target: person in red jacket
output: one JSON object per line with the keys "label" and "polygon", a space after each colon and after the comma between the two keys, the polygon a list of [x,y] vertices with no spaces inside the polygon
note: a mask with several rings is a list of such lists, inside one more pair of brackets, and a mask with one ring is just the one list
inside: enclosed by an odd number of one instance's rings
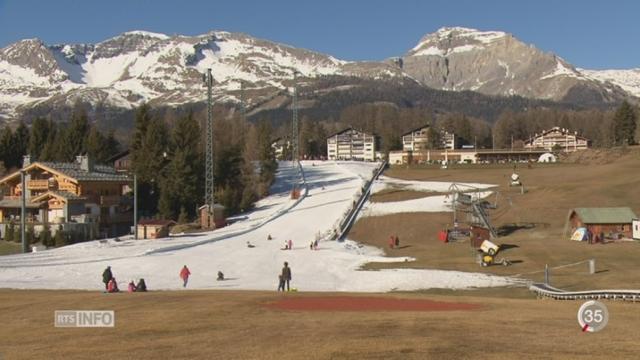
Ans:
{"label": "person in red jacket", "polygon": [[118,292],[119,292],[118,286],[115,278],[113,278],[108,282],[107,287],[107,292],[111,293]]}
{"label": "person in red jacket", "polygon": [[190,272],[186,265],[185,264],[180,272],[180,277],[183,281],[183,287],[186,287],[188,282],[188,279],[191,273]]}

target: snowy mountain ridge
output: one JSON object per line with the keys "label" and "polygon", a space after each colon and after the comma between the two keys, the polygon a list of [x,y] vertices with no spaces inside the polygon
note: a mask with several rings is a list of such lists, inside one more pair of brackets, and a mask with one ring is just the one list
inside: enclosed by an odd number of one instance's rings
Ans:
{"label": "snowy mountain ridge", "polygon": [[619,86],[631,94],[637,97],[640,97],[640,68],[633,69],[621,69],[599,70],[577,69],[586,76],[602,82],[610,82]]}
{"label": "snowy mountain ridge", "polygon": [[498,31],[482,31],[460,27],[446,27],[425,36],[402,57],[378,62],[350,62],[316,52],[280,44],[239,33],[215,31],[196,36],[168,35],[139,30],[127,32],[95,44],[69,44],[47,45],[37,39],[22,40],[0,50],[0,119],[16,119],[25,111],[39,106],[49,109],[72,106],[76,101],[88,102],[94,106],[130,109],[143,103],[173,106],[204,101],[201,74],[211,67],[214,80],[214,100],[220,102],[238,102],[243,88],[248,104],[263,102],[291,87],[294,71],[306,82],[325,75],[399,79],[414,82],[436,89],[452,91],[472,90],[488,95],[517,96],[579,103],[585,99],[594,103],[613,103],[631,95],[640,97],[640,70],[600,71],[578,69],[555,54],[545,53],[516,39],[510,34]]}
{"label": "snowy mountain ridge", "polygon": [[37,103],[45,101],[63,101],[68,105],[79,99],[106,102],[110,105],[126,108],[134,107],[144,101],[173,105],[202,101],[201,74],[211,67],[215,83],[215,97],[222,100],[234,100],[228,92],[240,90],[241,82],[250,89],[272,88],[283,89],[293,76],[294,71],[306,77],[340,73],[342,65],[348,63],[325,55],[257,39],[246,35],[217,31],[198,36],[171,36],[141,31],[131,31],[96,44],[64,44],[47,46],[38,39],[23,40],[0,50],[0,114],[7,116],[29,103]]}

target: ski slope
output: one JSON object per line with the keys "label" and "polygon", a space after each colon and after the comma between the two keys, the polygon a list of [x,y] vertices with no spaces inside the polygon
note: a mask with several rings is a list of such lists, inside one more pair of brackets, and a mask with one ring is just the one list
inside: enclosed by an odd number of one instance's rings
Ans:
{"label": "ski slope", "polygon": [[[359,271],[360,266],[368,262],[405,262],[413,259],[385,257],[380,249],[361,245],[349,240],[343,242],[321,241],[318,250],[309,250],[309,243],[315,239],[317,233],[331,231],[335,223],[351,205],[364,180],[369,178],[378,164],[351,162],[302,162],[309,191],[299,201],[291,200],[288,193],[293,183],[299,180],[297,170],[287,163],[282,163],[271,195],[257,204],[255,211],[236,218],[234,223],[222,229],[204,233],[174,236],[168,239],[151,240],[115,239],[87,242],[41,252],[0,257],[0,288],[45,289],[102,289],[101,273],[109,264],[122,289],[129,280],[144,278],[151,290],[177,290],[183,288],[178,273],[183,265],[187,265],[192,273],[188,289],[231,289],[276,290],[277,277],[285,261],[289,262],[293,274],[292,286],[302,291],[343,291],[376,292],[433,288],[450,288],[455,289],[512,285],[515,280],[486,274],[416,269],[398,269],[375,271]],[[293,250],[281,250],[285,241],[293,240]],[[218,271],[223,271],[227,280],[215,281]],[[274,240],[266,240],[269,233]],[[249,249],[247,242],[255,246]]]}

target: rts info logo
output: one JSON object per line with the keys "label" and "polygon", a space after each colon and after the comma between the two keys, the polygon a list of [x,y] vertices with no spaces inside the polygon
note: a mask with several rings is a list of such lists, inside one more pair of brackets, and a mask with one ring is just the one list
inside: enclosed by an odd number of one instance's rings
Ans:
{"label": "rts info logo", "polygon": [[54,322],[55,327],[115,327],[115,315],[114,311],[87,311],[65,310],[63,311],[55,311]]}

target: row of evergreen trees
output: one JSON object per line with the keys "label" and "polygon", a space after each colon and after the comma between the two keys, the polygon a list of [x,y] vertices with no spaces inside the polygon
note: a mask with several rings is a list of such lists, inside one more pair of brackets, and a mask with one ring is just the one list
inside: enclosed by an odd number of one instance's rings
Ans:
{"label": "row of evergreen trees", "polygon": [[31,125],[30,130],[22,121],[14,131],[7,124],[0,134],[0,159],[3,163],[6,170],[22,167],[23,156],[27,154],[31,155],[33,160],[48,161],[70,162],[74,160],[76,155],[87,154],[98,163],[104,163],[110,157],[116,154],[120,150],[120,145],[111,130],[106,137],[95,125],[91,125],[86,111],[78,105],[73,113],[69,122],[60,124],[41,118],[36,118]]}
{"label": "row of evergreen trees", "polygon": [[[204,120],[198,121],[192,112],[178,118],[170,130],[163,118],[155,116],[148,105],[143,105],[137,109],[130,148],[133,173],[137,175],[138,187],[139,208],[143,216],[156,216],[183,221],[194,219],[197,215],[197,207],[204,203],[204,174],[205,152]],[[216,118],[214,122],[214,155],[215,199],[226,208],[227,215],[250,209],[258,198],[267,194],[270,186],[274,180],[277,167],[271,146],[271,140],[274,135],[269,123],[265,122],[250,124],[242,117],[237,116],[230,118]]]}

